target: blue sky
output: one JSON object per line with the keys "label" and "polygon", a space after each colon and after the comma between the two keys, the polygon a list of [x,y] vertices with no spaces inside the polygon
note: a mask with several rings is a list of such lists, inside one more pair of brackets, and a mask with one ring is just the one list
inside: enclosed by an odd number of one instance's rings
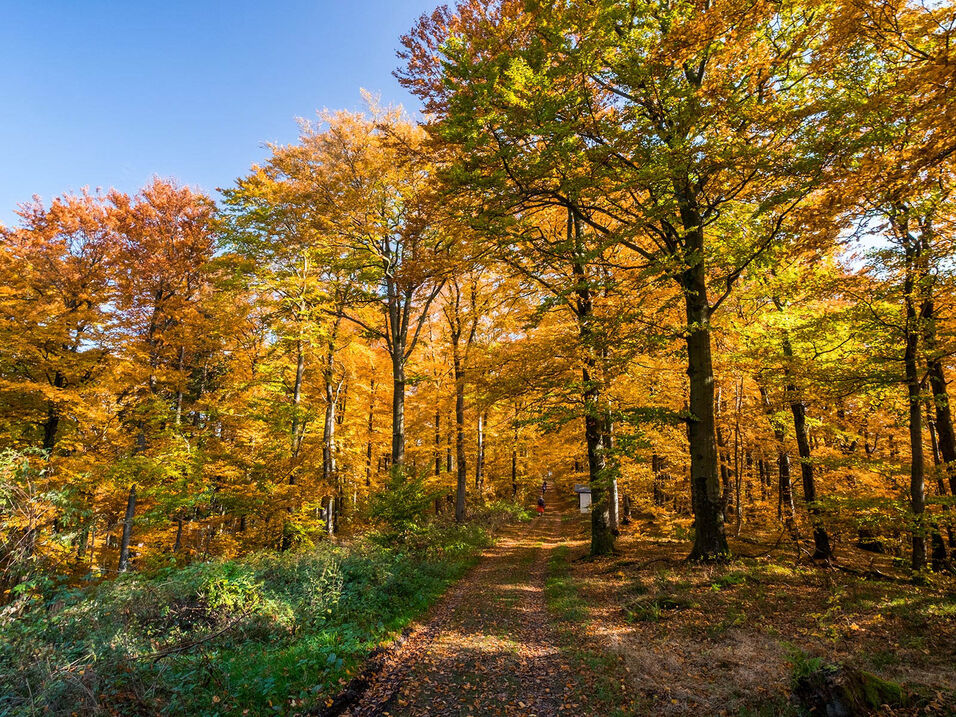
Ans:
{"label": "blue sky", "polygon": [[383,100],[414,110],[419,106],[392,78],[399,38],[422,12],[430,11],[440,0],[274,0],[270,1],[154,0],[0,0],[0,223],[13,223],[15,206],[37,193],[46,201],[66,191],[100,187],[134,192],[156,173],[213,193],[216,187],[228,186],[254,162],[265,156],[264,142],[291,142],[297,137],[296,117],[314,118],[317,109],[362,108],[360,87],[381,94]]}

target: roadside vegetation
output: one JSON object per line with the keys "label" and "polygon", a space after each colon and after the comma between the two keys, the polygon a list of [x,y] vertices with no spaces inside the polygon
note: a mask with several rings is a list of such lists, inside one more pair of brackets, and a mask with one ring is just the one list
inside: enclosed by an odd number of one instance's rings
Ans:
{"label": "roadside vegetation", "polygon": [[423,515],[428,497],[414,479],[405,488],[383,496],[372,511],[389,518],[366,535],[280,553],[262,552],[231,560],[218,560],[127,575],[84,587],[48,585],[23,596],[0,612],[0,714],[259,714],[296,712],[321,706],[340,689],[371,650],[394,637],[470,567],[501,523],[524,517],[522,510],[506,504],[489,505],[464,525]]}

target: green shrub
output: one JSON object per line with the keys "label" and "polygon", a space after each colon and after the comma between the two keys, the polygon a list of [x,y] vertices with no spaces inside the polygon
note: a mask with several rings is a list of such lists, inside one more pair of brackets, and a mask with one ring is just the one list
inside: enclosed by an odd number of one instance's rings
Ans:
{"label": "green shrub", "polygon": [[323,544],[301,552],[257,554],[241,560],[198,563],[179,569],[163,569],[151,577],[134,573],[84,589],[62,590],[23,599],[0,611],[0,715],[96,713],[139,714],[228,714],[307,711],[335,692],[368,651],[413,619],[472,564],[479,549],[488,544],[488,533],[480,526],[419,523],[397,508],[390,515],[404,525],[406,538],[394,546],[363,540],[344,545]]}
{"label": "green shrub", "polygon": [[406,542],[426,529],[429,521],[431,507],[436,499],[442,496],[441,492],[427,490],[423,474],[417,475],[410,474],[401,468],[393,470],[385,490],[375,495],[369,507],[369,517],[381,527],[374,537],[379,542],[386,545]]}

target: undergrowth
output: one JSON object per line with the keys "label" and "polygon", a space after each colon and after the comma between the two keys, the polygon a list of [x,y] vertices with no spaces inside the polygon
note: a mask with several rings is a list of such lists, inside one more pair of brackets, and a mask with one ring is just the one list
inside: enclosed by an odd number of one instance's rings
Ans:
{"label": "undergrowth", "polygon": [[39,714],[265,714],[309,710],[336,693],[368,652],[417,616],[475,561],[478,551],[489,542],[487,528],[474,523],[461,526],[434,526],[416,533],[415,539],[391,545],[361,539],[346,545],[325,544],[297,553],[260,554],[239,560],[200,563],[151,576],[131,575],[82,589],[62,590],[21,600],[0,612],[0,715]]}

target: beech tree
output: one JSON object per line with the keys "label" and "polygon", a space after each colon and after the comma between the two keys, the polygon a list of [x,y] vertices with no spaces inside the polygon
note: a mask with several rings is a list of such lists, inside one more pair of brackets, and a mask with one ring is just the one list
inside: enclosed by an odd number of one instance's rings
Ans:
{"label": "beech tree", "polygon": [[378,318],[368,318],[351,307],[336,312],[384,343],[392,364],[392,437],[391,464],[397,468],[404,464],[406,366],[416,347],[430,308],[445,282],[444,257],[451,243],[449,229],[441,225],[429,178],[433,171],[423,152],[424,134],[394,110],[368,117],[344,112],[324,118],[327,125],[305,125],[301,142],[302,151],[315,159],[318,169],[310,189],[310,197],[321,214],[322,226],[357,279],[353,307],[376,307]]}
{"label": "beech tree", "polygon": [[461,148],[457,178],[483,196],[518,190],[527,204],[564,206],[607,241],[622,244],[677,283],[685,296],[687,368],[690,391],[687,422],[696,526],[695,559],[716,559],[727,555],[715,436],[711,319],[746,269],[770,247],[785,240],[780,229],[797,217],[820,179],[838,128],[829,126],[820,70],[812,64],[813,49],[824,41],[824,27],[813,4],[779,7],[593,3],[464,3],[423,17],[404,41],[402,82],[425,101],[433,132]]}

